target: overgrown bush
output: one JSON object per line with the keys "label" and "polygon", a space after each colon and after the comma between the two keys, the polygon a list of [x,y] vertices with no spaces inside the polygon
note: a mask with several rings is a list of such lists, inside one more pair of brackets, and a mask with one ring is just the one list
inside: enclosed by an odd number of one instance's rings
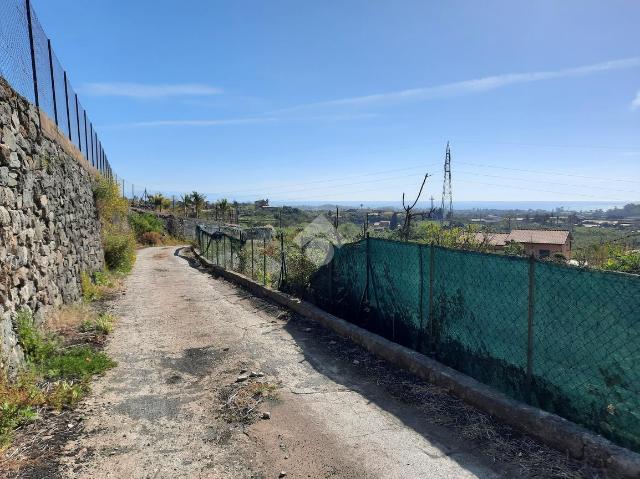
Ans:
{"label": "overgrown bush", "polygon": [[135,252],[136,244],[134,236],[131,232],[127,218],[129,206],[127,199],[121,197],[119,187],[116,183],[109,179],[101,177],[97,182],[94,188],[94,195],[101,223],[103,244],[106,265],[110,270],[127,273],[131,270],[135,261]]}
{"label": "overgrown bush", "polygon": [[113,181],[104,177],[100,177],[94,186],[94,197],[98,211],[103,230],[110,230],[114,228],[122,229],[126,228],[127,224],[126,220],[129,207],[128,200],[121,196],[119,186]]}
{"label": "overgrown bush", "polygon": [[155,233],[160,237],[164,232],[164,224],[159,218],[152,214],[148,213],[138,213],[132,212],[128,218],[129,224],[133,230],[138,240],[139,241],[143,242],[143,236],[147,233]]}
{"label": "overgrown bush", "polygon": [[107,268],[113,271],[124,273],[130,272],[135,262],[136,254],[135,255],[136,241],[132,234],[128,232],[106,232],[103,239],[105,260]]}

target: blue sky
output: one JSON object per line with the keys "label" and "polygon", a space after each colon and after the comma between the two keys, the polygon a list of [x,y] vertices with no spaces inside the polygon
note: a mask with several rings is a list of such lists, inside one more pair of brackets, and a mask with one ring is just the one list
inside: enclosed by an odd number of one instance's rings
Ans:
{"label": "blue sky", "polygon": [[426,195],[441,196],[445,142],[451,141],[454,198],[458,200],[640,200],[640,3],[632,1],[495,1],[333,0],[213,1],[33,0],[34,8],[94,122],[116,173],[138,187],[169,192],[200,190],[214,198],[249,199],[260,197],[283,200],[395,200],[416,190],[422,173],[431,172]]}

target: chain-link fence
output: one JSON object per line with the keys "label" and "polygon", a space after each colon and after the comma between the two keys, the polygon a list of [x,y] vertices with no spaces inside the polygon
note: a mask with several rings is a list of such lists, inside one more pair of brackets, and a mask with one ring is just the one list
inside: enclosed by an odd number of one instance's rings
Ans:
{"label": "chain-link fence", "polygon": [[274,240],[250,240],[241,236],[233,238],[223,232],[209,233],[200,231],[198,243],[204,255],[219,266],[242,273],[268,285],[297,293],[328,311],[398,343],[434,357],[441,362],[513,397],[581,424],[626,447],[640,451],[640,276],[620,273],[589,270],[527,258],[452,249],[428,245],[370,238],[335,248],[332,260],[308,274],[309,262],[300,261],[300,248],[282,242],[280,233]]}
{"label": "chain-link fence", "polygon": [[640,451],[640,276],[583,269],[525,258],[449,249],[428,245],[369,239],[339,248],[331,263],[321,268],[313,278],[310,287],[311,299],[324,308],[387,338],[426,354],[511,396],[581,424],[629,448]]}
{"label": "chain-link fence", "polygon": [[89,118],[56,55],[31,5],[29,0],[3,0],[0,4],[0,75],[19,93],[37,107],[53,121],[62,135],[66,136],[84,156],[88,162],[106,176],[110,178],[114,177],[111,167],[98,136]]}
{"label": "chain-link fence", "polygon": [[283,280],[283,265],[282,244],[279,238],[275,238],[271,231],[266,229],[242,230],[238,229],[234,231],[228,228],[221,227],[217,228],[198,226],[196,230],[196,241],[203,256],[217,266],[240,273],[271,287],[280,287]]}

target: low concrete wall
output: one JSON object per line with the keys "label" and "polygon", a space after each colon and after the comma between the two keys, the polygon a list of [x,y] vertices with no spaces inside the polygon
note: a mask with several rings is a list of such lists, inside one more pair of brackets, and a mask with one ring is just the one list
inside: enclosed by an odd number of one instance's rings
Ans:
{"label": "low concrete wall", "polygon": [[18,94],[0,77],[0,368],[7,368],[12,373],[22,360],[22,353],[18,345],[12,322],[14,312],[24,307],[35,313],[36,319],[40,320],[48,307],[78,300],[81,296],[80,275],[83,271],[92,272],[103,267],[104,257],[101,241],[100,228],[93,196],[93,185],[96,173],[66,137],[60,133],[54,123]]}
{"label": "low concrete wall", "polygon": [[257,296],[270,299],[308,318],[315,320],[339,334],[364,347],[371,352],[448,391],[481,410],[561,451],[565,452],[575,459],[583,460],[594,466],[604,468],[610,477],[623,478],[640,478],[640,455],[616,445],[604,438],[558,416],[514,400],[491,388],[420,353],[399,345],[328,313],[309,303],[281,292],[266,287],[240,274],[215,266],[194,250],[198,259],[214,273],[239,285]]}

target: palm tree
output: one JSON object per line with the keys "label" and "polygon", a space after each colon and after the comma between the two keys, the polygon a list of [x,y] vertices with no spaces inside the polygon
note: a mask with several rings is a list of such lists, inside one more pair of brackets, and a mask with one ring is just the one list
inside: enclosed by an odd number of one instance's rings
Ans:
{"label": "palm tree", "polygon": [[194,191],[191,194],[191,199],[195,209],[196,217],[197,219],[199,216],[200,211],[205,204],[206,202],[206,197],[204,194]]}
{"label": "palm tree", "polygon": [[160,212],[162,212],[163,204],[164,206],[166,200],[164,196],[160,193],[159,193],[152,195],[149,197],[150,201],[154,206],[155,208],[160,210]]}
{"label": "palm tree", "polygon": [[222,199],[218,201],[218,206],[220,210],[220,216],[223,223],[225,220],[225,214],[229,206],[228,200],[225,198]]}
{"label": "palm tree", "polygon": [[180,200],[183,206],[184,210],[184,215],[187,216],[187,211],[192,202],[192,198],[190,194],[186,193],[188,194],[185,194],[181,195]]}

